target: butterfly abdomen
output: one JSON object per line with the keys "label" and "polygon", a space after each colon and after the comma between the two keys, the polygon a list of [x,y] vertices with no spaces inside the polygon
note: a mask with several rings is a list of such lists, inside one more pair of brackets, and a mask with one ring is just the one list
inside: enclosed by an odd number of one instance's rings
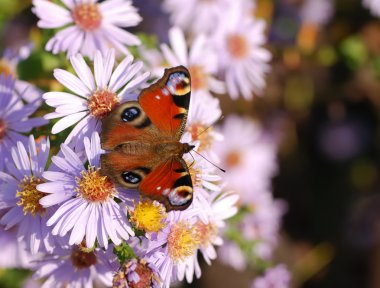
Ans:
{"label": "butterfly abdomen", "polygon": [[124,153],[127,155],[141,155],[151,153],[152,146],[151,143],[135,141],[131,141],[133,142],[129,142],[121,144],[118,149],[119,149]]}

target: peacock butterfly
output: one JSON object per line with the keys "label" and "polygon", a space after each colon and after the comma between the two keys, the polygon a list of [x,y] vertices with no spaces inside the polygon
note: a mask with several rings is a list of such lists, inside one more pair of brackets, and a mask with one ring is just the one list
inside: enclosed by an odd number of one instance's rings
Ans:
{"label": "peacock butterfly", "polygon": [[163,77],[149,87],[143,90],[139,96],[138,101],[130,101],[122,104],[118,107],[107,117],[102,120],[101,147],[109,152],[101,156],[101,167],[103,174],[109,177],[116,184],[126,188],[138,189],[144,195],[163,203],[168,211],[173,210],[184,210],[191,204],[193,197],[193,191],[192,182],[188,167],[182,156],[192,150],[195,146],[179,142],[185,127],[190,102],[191,82],[189,71],[183,65],[165,70]]}

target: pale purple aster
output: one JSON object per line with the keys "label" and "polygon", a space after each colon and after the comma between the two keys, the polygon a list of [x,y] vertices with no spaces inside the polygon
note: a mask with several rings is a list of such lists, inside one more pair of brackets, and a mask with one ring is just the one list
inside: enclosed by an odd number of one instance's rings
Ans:
{"label": "pale purple aster", "polygon": [[362,0],[363,6],[369,9],[372,14],[378,17],[380,17],[380,2],[377,0]]}
{"label": "pale purple aster", "polygon": [[47,42],[45,49],[55,54],[62,52],[67,52],[67,56],[70,57],[78,53],[93,58],[96,50],[100,50],[104,56],[110,47],[114,48],[124,54],[130,54],[126,46],[135,45],[140,45],[140,40],[134,35],[122,28],[124,28],[136,26],[142,19],[130,0],[108,0],[99,2],[98,0],[61,0],[63,6],[46,0],[33,0],[33,6],[32,10],[40,20],[37,24],[40,28],[50,29],[63,28],[56,35]]}
{"label": "pale purple aster", "polygon": [[160,273],[163,287],[169,288],[171,283],[179,281],[179,276],[184,274],[187,268],[186,263],[187,258],[192,257],[196,254],[199,243],[199,238],[194,224],[196,223],[197,219],[198,209],[189,209],[182,211],[172,211],[168,213],[167,222],[166,227],[156,234],[156,237],[152,237],[148,247],[146,256],[147,260],[155,265]]}
{"label": "pale purple aster", "polygon": [[236,99],[241,95],[248,100],[252,99],[254,94],[258,95],[262,94],[266,84],[265,76],[269,72],[270,68],[269,63],[272,57],[270,51],[263,47],[267,42],[267,38],[265,33],[266,25],[265,21],[256,19],[252,16],[246,15],[246,11],[244,5],[238,2],[232,7],[220,16],[224,19],[228,19],[228,21],[220,21],[215,33],[213,34],[212,41],[213,46],[216,50],[218,57],[220,74],[226,83],[227,91],[232,99]]}
{"label": "pale purple aster", "polygon": [[334,4],[332,0],[305,0],[301,8],[300,15],[301,13],[301,19],[303,23],[309,23],[317,25],[326,25],[331,18],[334,11]]}
{"label": "pale purple aster", "polygon": [[34,269],[36,271],[33,275],[33,279],[47,279],[41,287],[46,288],[54,287],[55,288],[76,288],[83,287],[90,288],[95,286],[94,283],[100,283],[108,287],[112,285],[112,281],[113,273],[117,272],[118,264],[116,256],[112,253],[113,249],[113,245],[110,245],[107,250],[97,248],[90,252],[84,250],[79,246],[76,245],[72,246],[56,246],[52,254],[46,254],[44,258],[37,262]]}
{"label": "pale purple aster", "polygon": [[[229,193],[222,193],[213,192],[208,198],[209,203],[206,205],[201,203],[197,205],[197,201],[195,201],[195,207],[199,206],[200,209],[205,209],[208,215],[208,220],[207,224],[199,220],[195,224],[200,240],[198,251],[200,252],[208,265],[211,265],[211,260],[214,260],[218,257],[214,246],[219,246],[223,244],[223,240],[221,236],[222,230],[226,225],[225,220],[235,215],[239,209],[235,206],[239,198],[237,194]],[[193,255],[195,256],[189,257],[185,260],[186,269],[180,269],[178,277],[180,281],[185,278],[188,283],[192,283],[194,274],[199,279],[201,275],[201,271],[197,256],[197,254]]]}
{"label": "pale purple aster", "polygon": [[16,98],[15,91],[15,80],[11,77],[7,77],[3,74],[0,74],[0,149],[0,171],[4,171],[4,167],[5,159],[9,158],[11,148],[19,141],[25,144],[28,142],[28,138],[21,133],[29,133],[33,128],[44,125],[47,121],[41,117],[29,118],[37,109],[38,107],[34,102],[24,105],[18,96]]}
{"label": "pale purple aster", "polygon": [[241,233],[245,240],[256,243],[253,248],[253,253],[263,259],[269,260],[272,256],[272,252],[277,243],[280,226],[282,217],[286,211],[286,205],[284,201],[278,199],[274,199],[270,192],[262,192],[256,194],[251,203],[252,212],[248,214],[243,218],[240,229]]}
{"label": "pale purple aster", "polygon": [[254,281],[251,286],[251,288],[287,288],[291,287],[291,275],[289,271],[285,265],[284,264],[280,264],[276,266],[268,269],[263,276],[259,277],[257,277]]}
{"label": "pale purple aster", "polygon": [[[215,76],[218,71],[218,60],[211,44],[206,36],[202,34],[194,38],[190,46],[188,45],[183,32],[180,28],[174,27],[169,30],[169,42],[170,46],[166,44],[161,44],[161,49],[166,63],[170,66],[175,66],[182,65],[188,68],[191,76],[191,87],[192,97],[202,97],[204,93],[209,95],[209,91],[220,94],[225,92],[224,83],[216,79]],[[164,70],[163,66],[161,76]]]}
{"label": "pale purple aster", "polygon": [[8,230],[4,230],[4,227],[0,227],[0,247],[2,248],[2,252],[0,255],[0,267],[5,268],[19,268],[26,269],[31,268],[32,263],[40,257],[40,253],[32,255],[28,250],[24,241],[18,241],[17,232],[17,227]]}
{"label": "pale purple aster", "polygon": [[140,71],[143,65],[140,61],[133,63],[133,56],[127,56],[114,70],[115,58],[114,50],[109,50],[104,58],[98,50],[94,60],[94,74],[79,53],[69,59],[78,77],[67,71],[60,69],[54,69],[54,77],[63,85],[73,92],[69,93],[63,92],[49,92],[44,94],[43,97],[48,105],[56,108],[55,112],[45,115],[46,119],[62,118],[52,127],[52,133],[56,134],[64,130],[73,125],[75,125],[65,142],[67,144],[72,144],[78,151],[83,150],[83,141],[84,137],[91,137],[94,130],[100,132],[101,128],[101,120],[105,117],[121,102],[125,101],[136,89],[141,88],[149,76],[148,72],[140,74]]}
{"label": "pale purple aster", "polygon": [[221,15],[225,15],[225,11],[228,11],[229,8],[237,2],[241,2],[245,4],[247,8],[252,10],[254,7],[254,1],[248,0],[236,0],[232,1],[228,0],[214,0],[210,1],[198,0],[163,0],[163,9],[170,14],[170,20],[175,25],[194,35],[197,35],[203,33],[211,34],[213,33],[218,22],[221,21]]}
{"label": "pale purple aster", "polygon": [[246,269],[247,265],[247,260],[244,254],[240,248],[235,242],[227,240],[224,240],[223,244],[218,250],[218,260],[226,265],[230,266],[236,270],[239,271],[243,271]]}
{"label": "pale purple aster", "polygon": [[263,128],[259,123],[247,118],[243,118],[233,115],[227,117],[223,125],[219,131],[224,137],[224,141],[219,142],[215,142],[214,149],[215,153],[220,157],[221,161],[219,165],[227,171],[223,175],[228,187],[240,195],[240,200],[242,204],[248,204],[252,202],[256,194],[265,192],[270,189],[272,176],[273,177],[277,170],[277,163],[276,159],[277,145],[274,140],[267,136]]}
{"label": "pale purple aster", "polygon": [[61,145],[61,156],[52,156],[52,162],[58,167],[53,171],[49,171],[42,173],[47,182],[37,186],[38,189],[48,195],[42,198],[40,202],[43,207],[49,207],[59,205],[54,213],[47,222],[47,226],[52,226],[52,234],[64,237],[70,230],[69,245],[80,244],[84,239],[86,244],[89,248],[93,247],[96,240],[100,247],[108,248],[108,239],[110,238],[115,245],[120,245],[122,241],[127,239],[134,234],[125,215],[116,200],[118,196],[118,192],[112,183],[107,177],[100,174],[100,155],[104,152],[101,148],[100,143],[100,139],[98,133],[94,132],[90,140],[87,136],[84,140],[85,152],[89,165],[87,169],[84,166],[84,161],[80,159],[76,153],[65,144]]}
{"label": "pale purple aster", "polygon": [[28,44],[17,48],[7,48],[4,52],[2,58],[0,58],[0,74],[5,74],[5,78],[10,75],[15,79],[15,85],[14,92],[16,96],[21,98],[28,102],[33,102],[39,105],[40,103],[36,101],[42,99],[42,91],[37,88],[33,85],[25,81],[18,79],[17,72],[17,66],[19,62],[29,57],[31,51],[33,46],[32,44]]}
{"label": "pale purple aster", "polygon": [[44,195],[36,189],[36,185],[43,182],[42,177],[49,155],[50,147],[49,141],[41,140],[39,144],[36,143],[32,134],[29,138],[29,143],[26,148],[20,141],[11,151],[12,160],[6,163],[8,174],[0,171],[0,189],[3,193],[0,194],[0,209],[7,212],[0,218],[0,224],[5,226],[4,229],[7,230],[13,227],[17,227],[17,233],[18,241],[25,241],[27,249],[34,255],[38,252],[51,251],[54,245],[54,240],[49,230],[46,226],[46,222],[52,213],[51,209],[45,209],[40,205],[38,201]]}

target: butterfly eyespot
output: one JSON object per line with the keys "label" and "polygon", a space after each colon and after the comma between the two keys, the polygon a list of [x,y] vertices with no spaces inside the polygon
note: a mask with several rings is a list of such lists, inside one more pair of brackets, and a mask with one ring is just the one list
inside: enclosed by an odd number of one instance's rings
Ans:
{"label": "butterfly eyespot", "polygon": [[133,184],[134,185],[139,183],[140,181],[141,183],[142,177],[138,174],[130,171],[126,171],[122,173],[122,177],[125,182],[129,184]]}
{"label": "butterfly eyespot", "polygon": [[175,72],[170,75],[166,85],[171,94],[179,96],[185,95],[189,93],[190,91],[190,78],[185,73],[181,72]]}
{"label": "butterfly eyespot", "polygon": [[125,109],[124,110],[121,114],[121,117],[124,122],[131,122],[140,116],[141,112],[141,110],[139,108],[135,107],[129,107]]}

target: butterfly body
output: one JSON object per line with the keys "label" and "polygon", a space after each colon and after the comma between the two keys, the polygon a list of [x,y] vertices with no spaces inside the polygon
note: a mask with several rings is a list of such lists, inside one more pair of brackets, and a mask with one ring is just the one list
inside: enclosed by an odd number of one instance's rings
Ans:
{"label": "butterfly body", "polygon": [[191,178],[186,163],[182,158],[183,154],[190,152],[195,146],[179,142],[185,127],[190,100],[190,77],[187,68],[180,66],[166,70],[163,78],[141,92],[138,101],[129,101],[119,106],[113,113],[103,120],[103,127],[101,136],[103,149],[110,151],[101,157],[101,165],[103,173],[109,177],[115,183],[125,188],[138,189],[142,194],[159,201],[165,205],[167,210],[184,210],[191,204],[193,191]]}

